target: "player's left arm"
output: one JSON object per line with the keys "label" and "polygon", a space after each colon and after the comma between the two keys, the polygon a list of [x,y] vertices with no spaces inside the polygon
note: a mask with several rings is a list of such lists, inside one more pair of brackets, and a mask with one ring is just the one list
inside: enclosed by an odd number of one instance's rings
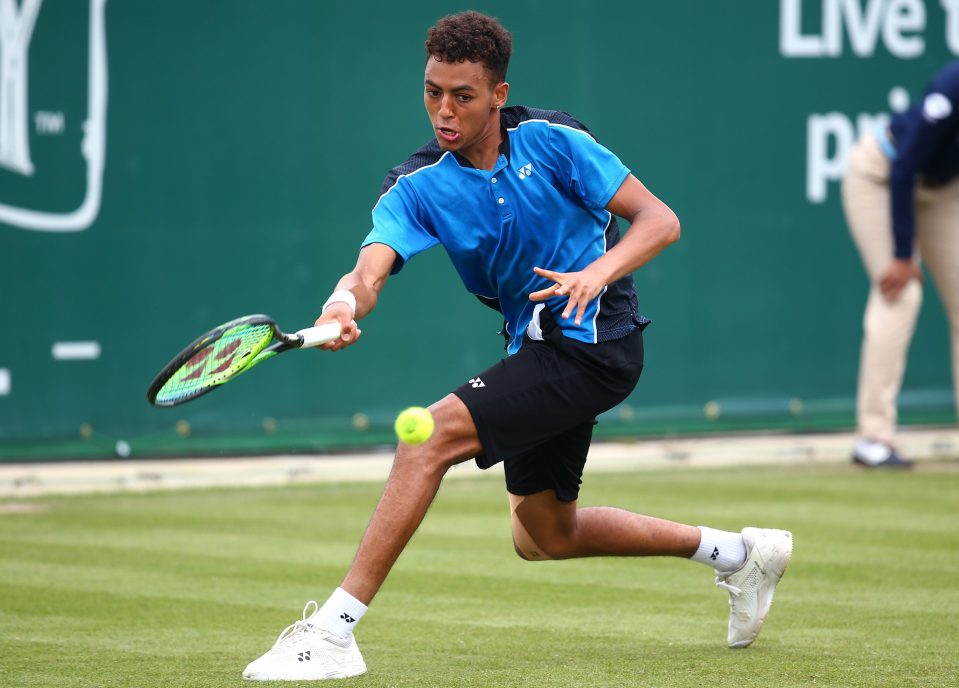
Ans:
{"label": "player's left arm", "polygon": [[680,238],[680,223],[674,212],[651,192],[633,175],[629,174],[606,206],[608,211],[629,221],[629,227],[617,245],[579,272],[562,273],[534,266],[535,273],[554,282],[552,286],[529,295],[531,301],[544,301],[554,296],[568,295],[569,299],[561,317],[568,318],[575,312],[575,324],[580,325],[589,302],[598,297],[605,286],[636,270],[651,260],[667,246]]}

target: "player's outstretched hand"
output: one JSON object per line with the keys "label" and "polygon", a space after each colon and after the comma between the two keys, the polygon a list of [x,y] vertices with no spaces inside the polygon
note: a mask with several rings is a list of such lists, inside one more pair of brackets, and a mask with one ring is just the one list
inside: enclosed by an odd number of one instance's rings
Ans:
{"label": "player's outstretched hand", "polygon": [[319,325],[331,322],[339,322],[341,327],[341,333],[340,337],[326,344],[322,344],[319,348],[330,351],[337,351],[353,344],[358,340],[362,332],[353,318],[352,310],[348,304],[337,302],[330,304],[316,320],[315,325]]}
{"label": "player's outstretched hand", "polygon": [[535,302],[541,302],[556,296],[568,296],[568,301],[562,314],[563,319],[568,319],[575,312],[575,324],[580,325],[589,302],[599,296],[605,286],[604,280],[592,273],[589,268],[577,272],[563,273],[537,267],[533,267],[534,272],[538,275],[554,282],[551,287],[531,293],[529,299]]}

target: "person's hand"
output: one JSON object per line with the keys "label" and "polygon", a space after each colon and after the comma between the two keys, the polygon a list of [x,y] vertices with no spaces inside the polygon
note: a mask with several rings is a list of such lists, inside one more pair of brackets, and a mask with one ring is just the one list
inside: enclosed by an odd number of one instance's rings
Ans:
{"label": "person's hand", "polygon": [[921,269],[918,263],[910,259],[900,259],[896,258],[880,277],[878,285],[883,296],[889,301],[897,300],[902,291],[911,279],[923,280]]}
{"label": "person's hand", "polygon": [[588,304],[600,294],[606,285],[604,280],[588,267],[582,271],[565,273],[534,267],[534,272],[538,275],[554,282],[551,287],[531,293],[529,299],[535,302],[541,302],[556,296],[569,296],[568,301],[562,314],[563,319],[568,319],[575,309],[575,324],[580,325]]}
{"label": "person's hand", "polygon": [[338,338],[317,348],[330,351],[337,351],[353,344],[357,341],[362,332],[353,318],[352,307],[344,302],[332,302],[315,321],[316,326],[332,322],[339,322],[341,329],[341,334]]}

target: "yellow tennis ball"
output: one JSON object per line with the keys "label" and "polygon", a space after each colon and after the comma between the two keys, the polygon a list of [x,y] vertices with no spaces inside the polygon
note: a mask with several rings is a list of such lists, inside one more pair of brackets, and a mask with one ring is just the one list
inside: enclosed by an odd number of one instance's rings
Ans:
{"label": "yellow tennis ball", "polygon": [[397,436],[401,442],[413,445],[418,445],[428,440],[434,429],[434,420],[431,414],[427,409],[420,407],[410,407],[401,412],[396,419],[394,427]]}

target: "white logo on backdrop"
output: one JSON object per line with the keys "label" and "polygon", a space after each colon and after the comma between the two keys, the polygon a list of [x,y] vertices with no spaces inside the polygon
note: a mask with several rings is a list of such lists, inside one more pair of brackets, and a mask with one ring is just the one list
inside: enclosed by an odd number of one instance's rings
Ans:
{"label": "white logo on backdrop", "polygon": [[[0,198],[0,222],[30,230],[57,232],[84,231],[96,218],[100,209],[106,142],[107,68],[104,11],[106,0],[90,0],[87,98],[88,106],[80,152],[86,162],[86,187],[82,203],[72,211],[63,214],[5,204],[11,199]],[[28,87],[29,83],[28,60],[30,43],[43,0],[22,0],[18,8],[17,0],[0,0],[0,167],[28,177],[34,175],[35,169],[30,155]],[[64,122],[62,113],[36,112],[34,116],[38,133],[62,133]]]}
{"label": "white logo on backdrop", "polygon": [[[884,53],[899,60],[909,60],[922,57],[927,49],[926,35],[929,29],[941,25],[946,48],[954,55],[959,55],[959,0],[940,0],[934,3],[922,0],[780,0],[779,48],[783,58],[807,60],[850,57],[868,59]],[[848,158],[857,138],[887,126],[892,114],[909,108],[909,92],[901,86],[892,86],[888,94],[889,112],[871,113],[867,112],[851,113],[836,110],[809,114],[806,119],[806,197],[811,204],[826,203],[831,189],[835,189],[844,172]],[[925,116],[934,119],[942,118],[952,105],[933,96],[924,109]],[[917,92],[929,77],[928,65],[919,65],[916,81],[910,85]],[[881,62],[872,69],[882,69]]]}

